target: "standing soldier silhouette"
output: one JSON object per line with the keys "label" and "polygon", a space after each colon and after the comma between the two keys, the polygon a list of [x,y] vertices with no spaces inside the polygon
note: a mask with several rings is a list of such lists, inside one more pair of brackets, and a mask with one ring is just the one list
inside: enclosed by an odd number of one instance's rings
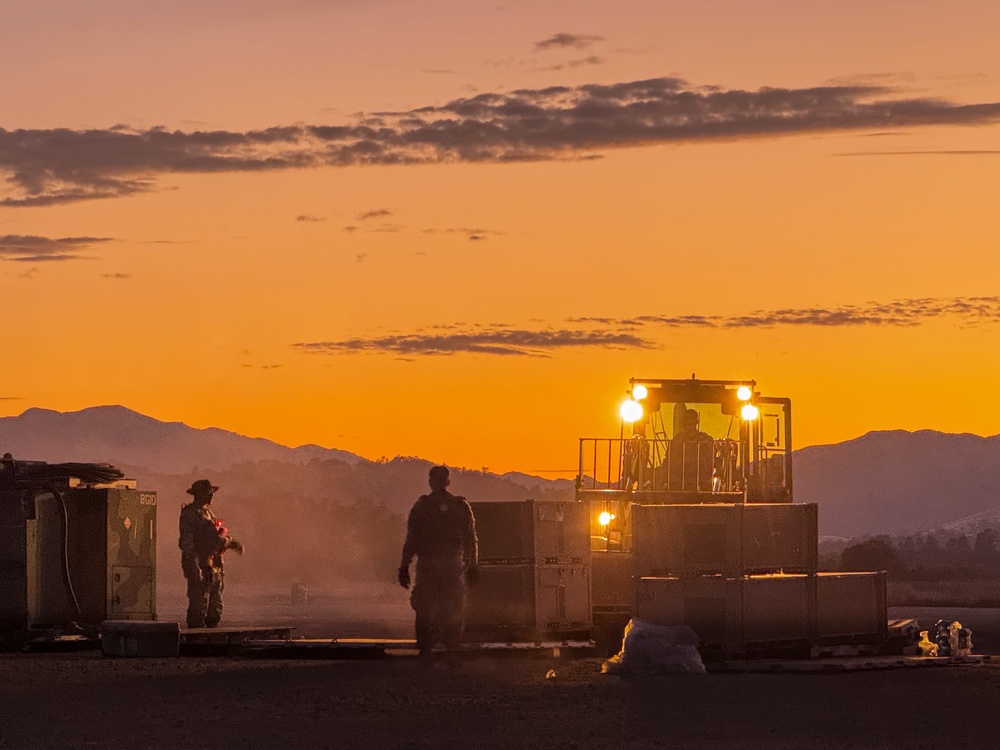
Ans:
{"label": "standing soldier silhouette", "polygon": [[415,612],[415,628],[417,644],[422,662],[426,665],[432,664],[434,646],[441,644],[446,648],[445,657],[450,666],[457,666],[457,651],[461,638],[464,616],[466,584],[475,584],[478,579],[478,545],[472,509],[463,497],[453,495],[446,489],[450,483],[448,467],[435,465],[429,472],[430,494],[421,496],[410,511],[398,579],[401,586],[408,589],[410,585],[409,564],[416,555],[416,580],[410,596],[411,605]]}
{"label": "standing soldier silhouette", "polygon": [[242,554],[244,545],[231,537],[220,519],[216,518],[209,508],[215,492],[220,489],[205,478],[194,482],[187,491],[194,499],[188,504],[182,506],[179,522],[179,541],[182,569],[187,581],[187,595],[189,604],[186,617],[188,628],[217,627],[222,615],[223,605],[222,594],[224,586],[223,553],[230,548]]}

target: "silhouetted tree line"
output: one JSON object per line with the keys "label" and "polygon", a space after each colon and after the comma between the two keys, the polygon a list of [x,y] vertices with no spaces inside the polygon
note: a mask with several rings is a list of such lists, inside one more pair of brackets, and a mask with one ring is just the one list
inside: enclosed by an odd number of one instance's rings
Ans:
{"label": "silhouetted tree line", "polygon": [[844,548],[841,553],[839,569],[847,571],[886,570],[897,580],[934,581],[941,580],[1000,580],[1000,533],[991,528],[985,528],[973,536],[924,534],[895,538],[880,536],[867,539]]}

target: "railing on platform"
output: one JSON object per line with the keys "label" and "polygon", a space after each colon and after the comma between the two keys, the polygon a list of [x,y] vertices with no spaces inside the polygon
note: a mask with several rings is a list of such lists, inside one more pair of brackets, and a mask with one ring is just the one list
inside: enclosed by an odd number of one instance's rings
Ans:
{"label": "railing on platform", "polygon": [[677,491],[714,493],[742,491],[745,482],[742,471],[739,443],[729,439],[717,440],[706,439],[688,441],[636,438],[580,438],[578,486],[581,490],[653,491]]}

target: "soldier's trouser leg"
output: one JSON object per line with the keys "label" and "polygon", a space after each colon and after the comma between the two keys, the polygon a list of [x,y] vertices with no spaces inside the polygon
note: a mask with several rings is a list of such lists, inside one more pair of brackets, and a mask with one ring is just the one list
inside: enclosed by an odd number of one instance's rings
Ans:
{"label": "soldier's trouser leg", "polygon": [[419,650],[428,653],[439,641],[449,648],[458,647],[461,636],[465,594],[463,575],[463,564],[461,558],[418,558],[416,568],[416,580],[411,597],[411,604],[416,614],[416,633]]}
{"label": "soldier's trouser leg", "polygon": [[213,572],[212,583],[208,586],[207,599],[207,608],[205,618],[205,627],[217,627],[221,619],[223,610],[223,602],[224,576],[222,570],[217,570]]}
{"label": "soldier's trouser leg", "polygon": [[460,575],[449,580],[443,588],[438,614],[440,640],[447,649],[454,650],[460,646],[464,622],[465,594],[465,588],[463,579]]}
{"label": "soldier's trouser leg", "polygon": [[205,627],[205,621],[208,604],[208,591],[200,574],[186,576],[187,584],[187,595],[189,603],[186,618],[188,628],[200,628]]}

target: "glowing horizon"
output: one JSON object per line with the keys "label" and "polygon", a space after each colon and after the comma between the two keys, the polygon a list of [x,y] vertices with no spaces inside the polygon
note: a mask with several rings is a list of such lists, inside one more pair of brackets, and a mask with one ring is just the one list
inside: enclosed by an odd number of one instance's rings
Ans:
{"label": "glowing horizon", "polygon": [[5,65],[0,125],[0,311],[7,323],[0,379],[0,417],[37,407],[67,411],[115,403],[164,421],[216,427],[289,445],[317,444],[371,457],[402,455],[500,472],[574,469],[577,437],[617,434],[619,405],[630,377],[755,379],[761,392],[793,399],[796,447],[845,441],[877,429],[930,429],[990,436],[1000,432],[1000,397],[992,376],[1000,367],[1000,256],[991,189],[1000,155],[1000,64],[990,32],[1000,20],[1000,8],[983,0],[944,10],[931,3],[847,2],[821,9],[781,0],[748,6],[643,2],[514,2],[487,8],[445,0],[178,2],[170,6],[45,0],[13,11],[0,58]]}

